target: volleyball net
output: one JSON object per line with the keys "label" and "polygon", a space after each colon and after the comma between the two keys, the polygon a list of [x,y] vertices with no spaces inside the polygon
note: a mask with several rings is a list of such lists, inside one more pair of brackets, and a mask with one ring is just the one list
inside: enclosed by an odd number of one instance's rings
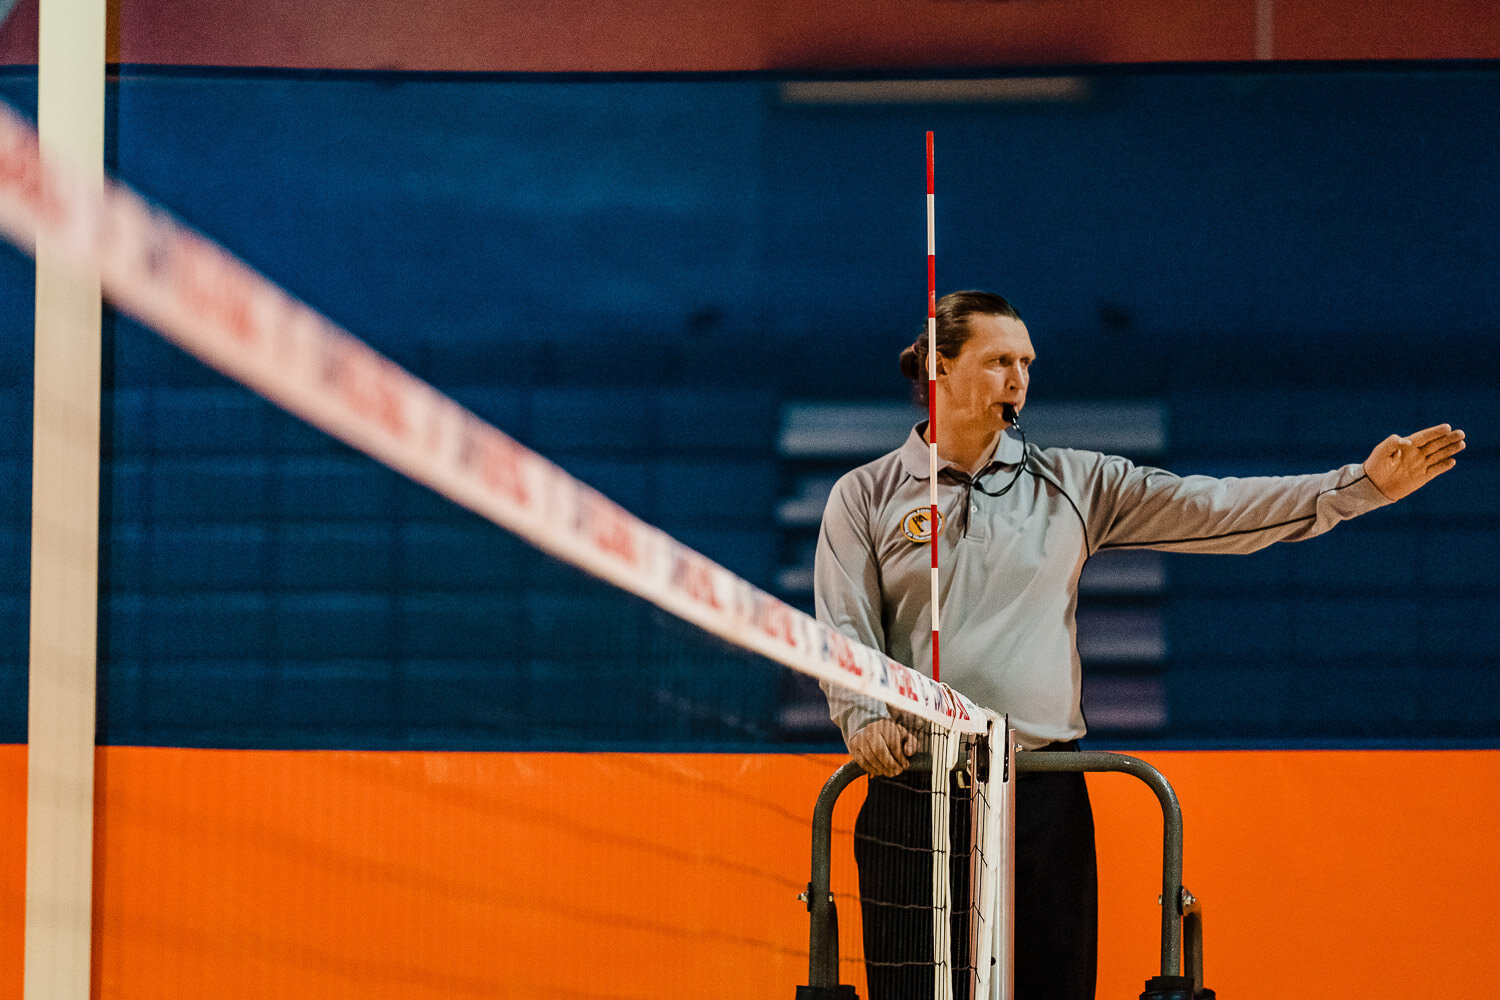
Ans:
{"label": "volleyball net", "polygon": [[[0,105],[0,231],[25,252],[43,243],[74,267],[99,274],[106,299],[217,372],[406,479],[435,492],[544,554],[520,602],[495,626],[490,604],[424,617],[421,601],[404,594],[385,610],[431,629],[503,629],[506,648],[526,651],[520,659],[499,656],[484,683],[507,696],[487,699],[467,676],[476,704],[508,704],[507,714],[489,721],[502,750],[508,726],[569,735],[554,746],[611,749],[676,747],[740,745],[776,751],[787,676],[816,680],[835,698],[880,702],[924,743],[926,768],[876,786],[857,824],[858,797],[840,813],[834,895],[846,904],[840,979],[865,996],[989,997],[1003,876],[1003,800],[992,792],[1005,754],[999,720],[952,689],[845,637],[658,529],[362,342],[168,214],[108,178],[100,191],[45,154],[30,123]],[[447,938],[501,934],[494,947],[430,948],[404,975],[404,995],[504,983],[560,996],[651,996],[712,980],[715,996],[762,996],[769,981],[806,983],[807,923],[793,899],[805,881],[812,798],[838,757],[796,752],[771,765],[695,757],[635,759],[589,777],[594,761],[546,757],[461,779],[462,794],[532,831],[535,843],[577,842],[576,851],[483,864],[402,860],[404,878],[432,887],[403,890],[405,905],[451,915]],[[628,716],[632,727],[591,741],[591,721],[568,707],[584,691],[594,713]],[[213,947],[224,907],[171,916]],[[282,914],[256,933],[316,936],[324,932]],[[446,683],[441,669],[407,678],[406,706],[430,700],[420,685]],[[346,956],[345,969],[394,960],[368,951]],[[376,930],[357,947],[402,952]],[[596,800],[601,784],[623,785],[635,795]],[[306,969],[307,939],[282,942]],[[511,916],[473,917],[477,898]],[[414,560],[423,560],[423,536],[406,537]],[[416,643],[404,663],[432,663]],[[123,870],[110,876],[116,894],[131,882]],[[141,657],[178,655],[149,642]],[[252,978],[243,989],[277,987]],[[224,856],[203,864],[243,864]],[[328,657],[347,668],[357,657]]]}

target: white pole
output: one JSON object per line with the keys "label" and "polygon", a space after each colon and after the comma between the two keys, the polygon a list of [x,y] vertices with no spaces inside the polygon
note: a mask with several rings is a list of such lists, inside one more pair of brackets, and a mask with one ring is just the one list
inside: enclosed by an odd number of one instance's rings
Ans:
{"label": "white pole", "polygon": [[[24,1000],[88,1000],[90,989],[94,792],[101,333],[101,300],[98,274],[82,273],[40,232],[36,255],[35,343],[25,939]],[[40,0],[38,126],[44,148],[72,162],[103,189],[106,0]]]}
{"label": "white pole", "polygon": [[1255,59],[1263,61],[1270,60],[1274,57],[1274,0],[1257,0],[1256,9]]}

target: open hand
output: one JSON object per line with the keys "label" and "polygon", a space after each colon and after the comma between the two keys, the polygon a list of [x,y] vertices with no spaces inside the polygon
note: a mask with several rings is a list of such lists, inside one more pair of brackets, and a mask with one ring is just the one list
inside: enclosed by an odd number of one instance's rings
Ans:
{"label": "open hand", "polygon": [[1403,498],[1454,466],[1456,454],[1465,448],[1464,432],[1443,424],[1416,432],[1407,437],[1392,435],[1378,445],[1363,464],[1364,471],[1382,494],[1393,501]]}
{"label": "open hand", "polygon": [[848,740],[851,756],[868,774],[893,777],[905,770],[909,763],[910,756],[918,751],[917,737],[889,717],[871,723],[858,731]]}

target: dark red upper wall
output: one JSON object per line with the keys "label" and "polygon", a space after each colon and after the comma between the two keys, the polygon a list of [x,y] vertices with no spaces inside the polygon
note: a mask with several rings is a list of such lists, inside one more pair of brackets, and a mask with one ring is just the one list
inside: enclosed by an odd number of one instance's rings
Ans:
{"label": "dark red upper wall", "polygon": [[[1291,60],[1500,58],[1500,15],[1493,0],[1181,0],[714,0],[427,0],[261,0],[253,4],[226,4],[212,0],[120,0],[111,18],[109,61],[152,64],[479,71],[685,71],[992,66],[1008,65],[1252,60],[1265,40],[1257,20],[1269,11],[1271,57]],[[0,30],[0,64],[35,63],[38,0],[23,0]]]}

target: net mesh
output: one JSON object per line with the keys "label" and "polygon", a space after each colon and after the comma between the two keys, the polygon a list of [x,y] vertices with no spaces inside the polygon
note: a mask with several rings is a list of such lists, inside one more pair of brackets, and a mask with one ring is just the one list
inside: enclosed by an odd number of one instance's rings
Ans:
{"label": "net mesh", "polygon": [[865,983],[860,995],[873,999],[922,996],[972,998],[989,977],[991,946],[983,943],[994,934],[993,912],[984,895],[992,890],[999,863],[985,837],[1000,803],[991,801],[988,749],[985,740],[951,734],[932,727],[917,727],[932,744],[933,752],[920,754],[907,771],[895,777],[871,777],[850,837],[857,875],[857,891],[847,902],[859,910],[859,952],[844,959],[846,979]]}
{"label": "net mesh", "polygon": [[[832,893],[845,920],[836,977],[869,997],[968,997],[985,989],[994,880],[989,719],[960,695],[837,634],[651,525],[314,313],[208,241],[117,185],[92,193],[41,154],[28,124],[0,108],[0,226],[25,250],[42,234],[67,246],[77,265],[99,268],[113,302],[209,367],[162,356],[129,321],[113,332],[124,370],[147,373],[113,386],[103,725],[111,736],[103,771],[99,979],[115,995],[337,995],[450,996],[504,989],[515,995],[646,997],[691,992],[727,997],[787,994],[817,974],[797,893],[806,891],[813,800],[842,755],[812,752],[786,722],[788,702],[814,678],[837,697],[880,701],[923,742],[925,764],[896,779],[860,782],[836,811]],[[293,418],[324,430],[341,445],[299,434]]]}

